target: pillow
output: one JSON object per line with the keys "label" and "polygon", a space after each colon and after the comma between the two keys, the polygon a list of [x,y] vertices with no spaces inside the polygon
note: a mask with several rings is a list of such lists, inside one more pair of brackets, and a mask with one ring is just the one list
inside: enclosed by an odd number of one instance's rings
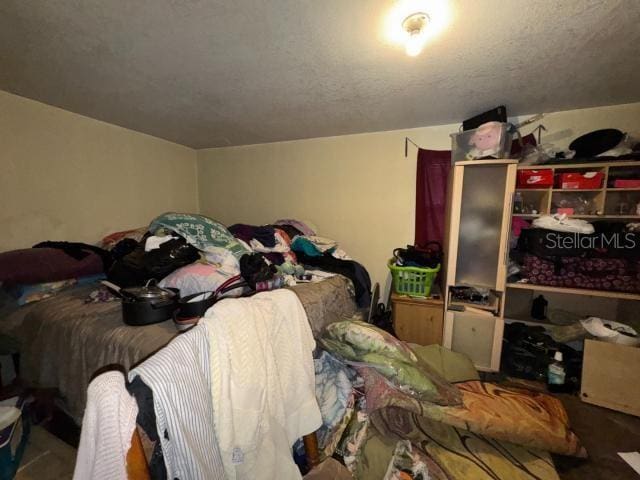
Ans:
{"label": "pillow", "polygon": [[105,274],[101,273],[100,274],[92,275],[75,279],[70,279],[53,282],[49,282],[30,285],[18,285],[10,289],[10,292],[17,298],[17,302],[20,306],[39,301],[53,296],[63,290],[75,285],[83,285],[96,282],[105,278]]}
{"label": "pillow", "polygon": [[414,344],[410,344],[410,346],[417,356],[437,372],[444,377],[445,380],[452,383],[465,382],[471,380],[480,380],[478,372],[474,366],[472,361],[465,355],[448,349],[436,344],[425,346]]}
{"label": "pillow", "polygon": [[325,330],[320,341],[324,348],[347,363],[362,366],[368,365],[383,375],[389,384],[417,399],[443,405],[455,405],[460,403],[461,397],[455,386],[451,385],[439,374],[427,364],[418,358],[411,348],[388,333],[366,322],[349,320],[330,324]]}
{"label": "pillow", "polygon": [[[180,268],[179,268],[160,281],[159,286],[163,288],[178,288],[182,297],[196,293],[214,291],[223,283],[237,274],[231,270],[225,269],[209,264],[196,262]],[[237,289],[229,292],[229,295],[233,296],[242,293],[242,289]]]}
{"label": "pillow", "polygon": [[97,274],[103,272],[103,262],[100,256],[92,252],[82,259],[77,260],[67,254],[63,250],[50,248],[32,248],[16,250],[0,253],[0,282],[7,285],[24,284],[29,285],[64,280]]}
{"label": "pillow", "polygon": [[[515,388],[505,388],[491,383],[476,381],[465,382],[457,385],[462,395],[463,406],[457,407],[441,406],[426,402],[422,402],[391,387],[383,376],[370,367],[357,367],[358,372],[363,378],[365,383],[366,409],[369,413],[379,411],[385,414],[389,406],[464,430],[531,448],[538,449],[569,456],[586,457],[586,452],[578,438],[570,429],[566,411],[559,400],[546,394]],[[392,436],[393,430],[381,433]]]}
{"label": "pillow", "polygon": [[31,285],[24,285],[18,286],[10,291],[16,296],[19,305],[24,305],[42,300],[51,297],[62,290],[77,284],[77,279],[68,279],[59,281],[43,283]]}

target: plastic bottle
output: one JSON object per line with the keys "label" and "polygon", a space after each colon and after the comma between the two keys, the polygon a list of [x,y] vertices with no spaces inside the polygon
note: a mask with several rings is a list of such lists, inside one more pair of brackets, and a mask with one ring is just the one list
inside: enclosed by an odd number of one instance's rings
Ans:
{"label": "plastic bottle", "polygon": [[554,392],[560,392],[564,390],[565,386],[566,373],[563,362],[563,355],[561,351],[556,351],[554,357],[554,361],[548,365],[547,382],[549,391]]}
{"label": "plastic bottle", "polygon": [[538,297],[533,300],[532,304],[531,313],[531,317],[537,320],[545,320],[547,317],[547,310],[548,302],[543,295],[539,295]]}
{"label": "plastic bottle", "polygon": [[520,192],[516,192],[514,197],[513,208],[513,213],[523,213],[523,198],[521,193]]}

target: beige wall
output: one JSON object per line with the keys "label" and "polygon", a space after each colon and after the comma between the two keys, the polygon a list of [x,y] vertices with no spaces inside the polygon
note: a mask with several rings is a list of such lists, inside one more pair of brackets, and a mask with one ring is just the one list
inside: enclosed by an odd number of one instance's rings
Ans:
{"label": "beige wall", "polygon": [[196,153],[193,149],[85,117],[37,102],[0,91],[0,226],[0,251],[26,247],[43,240],[66,240],[94,243],[106,233],[146,225],[154,216],[168,210],[197,212]]}
{"label": "beige wall", "polygon": [[[367,267],[373,278],[384,286],[389,281],[385,264],[394,248],[414,241],[416,149],[410,147],[409,158],[404,158],[404,137],[408,136],[425,148],[447,150],[450,146],[449,133],[456,131],[458,124],[433,127],[247,146],[198,150],[198,174],[200,211],[227,224],[238,222],[262,224],[284,217],[307,219],[316,224],[320,234],[338,240],[343,248]],[[549,129],[545,137],[562,148],[579,135],[598,128],[612,127],[640,133],[640,103],[625,105],[560,112],[547,115],[542,122]]]}

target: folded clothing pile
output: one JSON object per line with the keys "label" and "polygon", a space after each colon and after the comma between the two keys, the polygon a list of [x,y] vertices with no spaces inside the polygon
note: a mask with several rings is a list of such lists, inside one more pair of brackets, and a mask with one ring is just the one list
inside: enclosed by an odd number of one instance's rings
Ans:
{"label": "folded clothing pile", "polygon": [[[178,288],[182,297],[198,293],[214,291],[226,281],[240,273],[239,259],[251,250],[235,239],[222,223],[201,215],[177,213],[166,213],[154,219],[147,228],[148,232],[113,265],[108,274],[109,280],[121,287],[139,286],[151,279],[157,280],[162,288]],[[112,247],[114,251],[123,248],[124,242],[132,242],[132,237],[126,235]],[[107,239],[118,238],[119,234],[112,234]]]}
{"label": "folded clothing pile", "polygon": [[260,253],[271,263],[275,265],[280,265],[286,262],[294,264],[297,263],[296,255],[291,251],[291,238],[288,232],[284,229],[276,225],[257,226],[242,224],[236,224],[229,227],[229,231],[234,235],[236,239],[252,252]]}
{"label": "folded clothing pile", "polygon": [[354,286],[356,301],[360,308],[369,307],[371,299],[371,281],[367,270],[359,263],[351,259],[347,253],[339,247],[336,241],[314,234],[299,235],[293,238],[291,248],[296,254],[299,263],[311,268],[342,275],[350,279]]}
{"label": "folded clothing pile", "polygon": [[292,219],[281,219],[270,225],[257,226],[244,224],[234,224],[228,230],[234,235],[237,241],[256,254],[260,254],[268,263],[277,266],[275,286],[282,284],[294,285],[299,281],[318,281],[332,274],[340,274],[350,279],[354,286],[356,300],[359,307],[368,307],[370,303],[371,281],[368,273],[362,265],[352,260],[344,250],[340,249],[337,241],[316,235],[315,228],[304,222]]}

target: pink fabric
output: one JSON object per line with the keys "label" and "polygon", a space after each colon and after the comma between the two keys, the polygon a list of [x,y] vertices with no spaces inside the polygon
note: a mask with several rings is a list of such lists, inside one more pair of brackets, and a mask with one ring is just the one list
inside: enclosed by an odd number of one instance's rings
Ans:
{"label": "pink fabric", "polygon": [[[238,269],[227,269],[209,264],[196,262],[180,268],[179,268],[163,279],[159,284],[162,288],[176,288],[180,290],[181,297],[202,292],[209,292],[217,290],[225,281],[240,273]],[[231,296],[242,293],[241,288],[230,293]]]}
{"label": "pink fabric", "polygon": [[525,229],[530,227],[530,223],[520,217],[513,217],[512,220],[512,232],[515,237],[519,237],[521,233],[522,229]]}
{"label": "pink fabric", "polygon": [[145,226],[130,230],[118,232],[113,233],[105,237],[100,241],[99,246],[104,249],[110,250],[120,241],[126,238],[131,238],[138,242],[142,239],[144,235],[147,231],[148,227]]}

